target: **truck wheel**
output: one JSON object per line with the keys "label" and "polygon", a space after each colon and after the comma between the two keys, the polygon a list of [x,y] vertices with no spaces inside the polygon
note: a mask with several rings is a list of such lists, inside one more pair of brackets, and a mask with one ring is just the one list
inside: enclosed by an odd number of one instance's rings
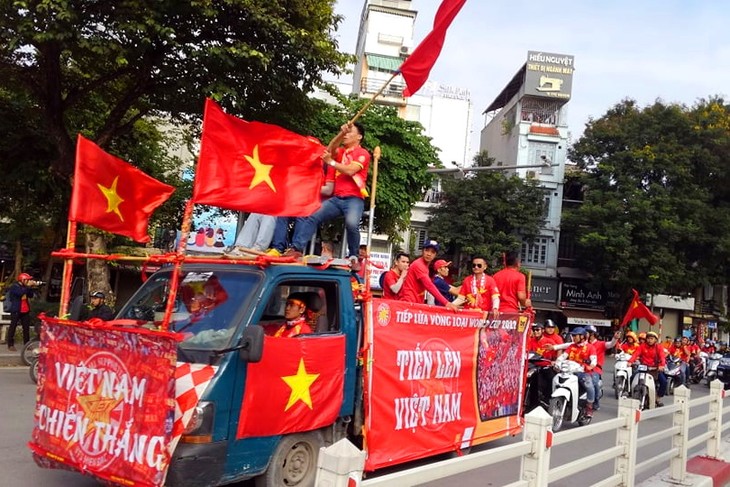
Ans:
{"label": "truck wheel", "polygon": [[273,454],[267,470],[264,474],[256,478],[256,487],[314,487],[318,455],[320,448],[325,445],[320,431],[314,431],[305,433],[288,435],[283,437]]}

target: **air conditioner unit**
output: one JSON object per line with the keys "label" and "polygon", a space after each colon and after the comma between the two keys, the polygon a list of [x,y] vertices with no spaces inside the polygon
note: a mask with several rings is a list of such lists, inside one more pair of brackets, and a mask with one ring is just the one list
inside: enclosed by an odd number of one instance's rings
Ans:
{"label": "air conditioner unit", "polygon": [[403,45],[401,46],[400,47],[400,54],[403,55],[408,55],[410,50],[408,46]]}
{"label": "air conditioner unit", "polygon": [[534,171],[527,171],[527,177],[528,179],[532,179],[536,178],[536,172]]}

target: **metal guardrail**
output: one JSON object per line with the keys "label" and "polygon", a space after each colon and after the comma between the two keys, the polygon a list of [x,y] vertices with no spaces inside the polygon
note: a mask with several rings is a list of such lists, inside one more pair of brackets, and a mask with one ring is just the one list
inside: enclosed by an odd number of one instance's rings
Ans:
{"label": "metal guardrail", "polygon": [[[430,481],[441,479],[466,471],[518,458],[522,459],[519,480],[502,487],[546,487],[550,483],[586,470],[601,462],[615,460],[613,474],[590,487],[634,486],[636,475],[648,469],[668,463],[670,479],[680,484],[686,481],[688,450],[705,443],[708,457],[720,458],[722,433],[730,428],[730,423],[723,425],[722,414],[730,414],[730,405],[723,408],[724,386],[719,380],[712,381],[710,395],[690,401],[691,391],[682,385],[674,390],[674,405],[646,411],[639,411],[639,400],[623,398],[619,399],[618,418],[553,434],[551,417],[541,407],[526,415],[522,442],[480,452],[362,481],[362,487],[396,487],[413,486]],[[552,447],[583,439],[616,430],[616,444],[602,451],[550,469],[550,451]],[[638,439],[639,424],[642,420],[672,415],[672,427]],[[672,448],[641,463],[636,462],[638,449],[667,438],[672,438]],[[690,419],[690,409],[709,403],[709,413]],[[707,431],[690,439],[689,429],[707,423]]]}

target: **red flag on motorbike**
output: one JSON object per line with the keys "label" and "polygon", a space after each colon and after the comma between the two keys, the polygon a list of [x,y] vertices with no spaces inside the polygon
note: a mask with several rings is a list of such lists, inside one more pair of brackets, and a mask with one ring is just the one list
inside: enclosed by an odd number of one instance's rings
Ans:
{"label": "red flag on motorbike", "polygon": [[633,294],[633,298],[626,313],[623,318],[621,325],[622,327],[629,323],[632,319],[638,319],[645,318],[652,326],[659,322],[659,317],[653,314],[641,301],[639,297],[639,294],[636,290],[632,289]]}

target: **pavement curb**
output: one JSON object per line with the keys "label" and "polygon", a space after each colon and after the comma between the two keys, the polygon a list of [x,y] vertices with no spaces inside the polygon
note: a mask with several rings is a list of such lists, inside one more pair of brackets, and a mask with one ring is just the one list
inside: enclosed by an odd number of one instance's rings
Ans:
{"label": "pavement curb", "polygon": [[0,354],[0,367],[9,367],[22,366],[23,364],[21,359],[20,352],[8,352],[5,348]]}
{"label": "pavement curb", "polygon": [[730,484],[730,463],[723,460],[705,456],[697,456],[688,460],[687,465],[687,472],[689,473],[701,475],[709,477],[712,481],[712,487],[721,487]]}

